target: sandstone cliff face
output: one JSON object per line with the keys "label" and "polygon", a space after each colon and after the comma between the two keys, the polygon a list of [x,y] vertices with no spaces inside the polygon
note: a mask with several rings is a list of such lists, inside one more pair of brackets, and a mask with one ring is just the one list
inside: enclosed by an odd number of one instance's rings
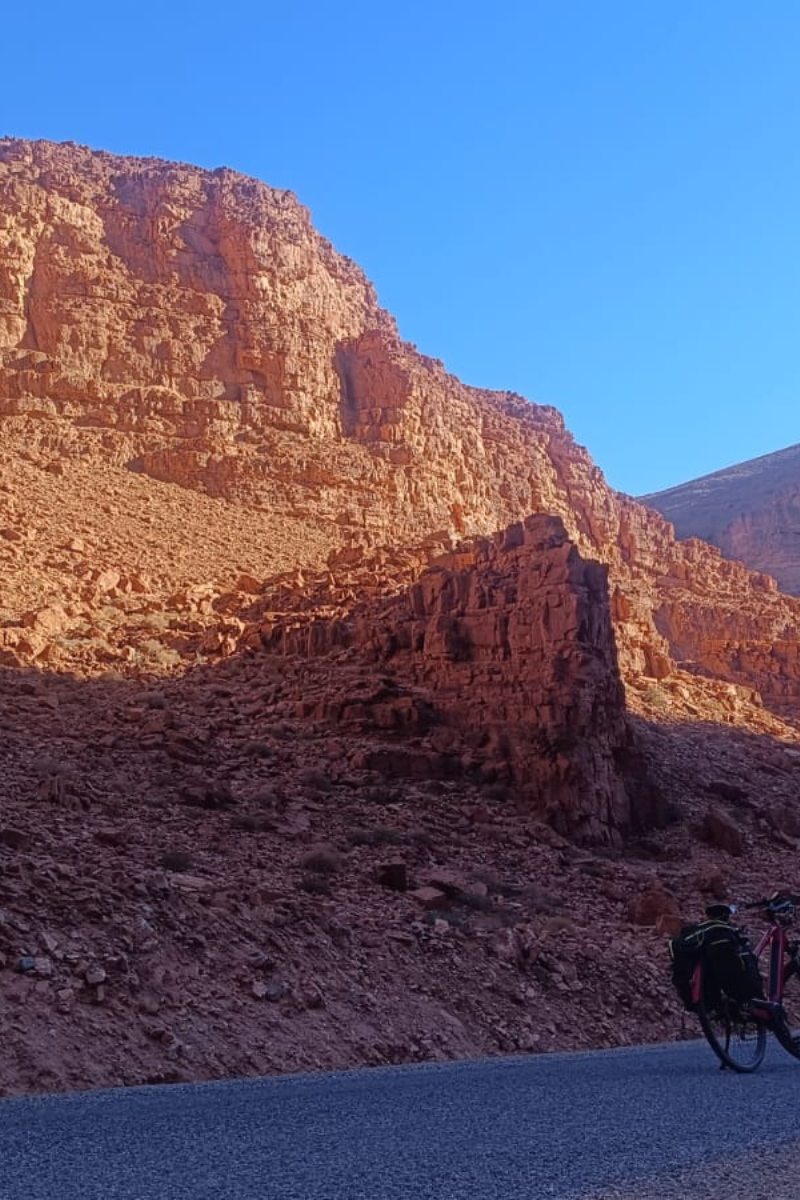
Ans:
{"label": "sandstone cliff face", "polygon": [[[655,512],[611,491],[555,411],[511,395],[468,388],[402,341],[361,272],[317,234],[295,198],[224,169],[212,172],[150,160],[122,159],[76,147],[0,141],[0,418],[8,470],[0,556],[14,578],[0,629],[3,661],[138,670],[159,665],[140,649],[160,640],[147,625],[162,619],[169,632],[167,667],[234,647],[259,580],[293,561],[348,585],[347,557],[405,545],[427,552],[507,528],[537,512],[559,517],[579,557],[605,563],[619,670],[634,706],[653,684],[676,713],[697,711],[694,677],[705,677],[704,704],[714,690],[720,718],[750,721],[761,702],[790,715],[796,708],[800,671],[795,640],[800,602],[778,594],[770,578],[729,563],[702,542],[675,542],[671,526]],[[31,496],[15,482],[18,461],[43,479],[56,507],[73,512],[77,538],[52,541],[44,519],[33,547],[27,539]],[[159,538],[140,515],[141,481],[185,492],[180,529],[167,521]],[[191,578],[191,556],[227,563],[225,580]],[[205,553],[202,529],[219,531],[228,518],[231,546]],[[86,562],[86,545],[103,547],[102,562]],[[193,549],[175,569],[183,532]],[[292,602],[304,608],[304,584],[296,583]],[[128,514],[113,540],[106,536],[123,510]],[[251,581],[240,589],[236,561]],[[46,602],[34,600],[44,577]],[[99,628],[105,649],[94,652]]]}
{"label": "sandstone cliff face", "polygon": [[796,445],[663,491],[642,497],[642,502],[655,509],[672,522],[678,538],[699,537],[717,546],[727,557],[740,560],[751,568],[774,576],[783,591],[800,595],[800,445]]}
{"label": "sandstone cliff face", "polygon": [[[100,447],[109,458],[143,472],[230,499],[240,497],[295,516],[311,507],[319,521],[385,538],[392,529],[404,540],[436,529],[474,532],[501,526],[530,509],[536,464],[496,479],[515,403],[502,395],[486,405],[434,363],[404,347],[362,273],[314,231],[306,211],[291,197],[229,171],[206,172],[149,161],[122,160],[73,147],[0,143],[4,258],[0,278],[3,413],[20,419],[32,446],[43,443],[77,455]],[[534,429],[562,431],[561,421],[552,410],[535,410],[516,402]],[[69,429],[41,426],[46,416],[68,418]]]}
{"label": "sandstone cliff face", "polygon": [[[293,522],[312,519],[331,549],[349,539],[374,544],[419,544],[434,532],[453,538],[493,532],[540,510],[559,515],[582,553],[603,559],[610,567],[622,670],[658,676],[669,672],[670,648],[651,620],[660,576],[692,576],[696,554],[686,555],[657,516],[611,493],[586,453],[568,435],[558,414],[513,396],[470,389],[402,342],[361,272],[319,236],[295,198],[224,169],[212,172],[150,160],[122,159],[77,147],[6,140],[0,143],[0,402],[7,445],[15,439],[41,464],[93,458],[255,507]],[[754,587],[742,574],[741,583],[750,596]],[[752,685],[770,685],[760,673]]]}

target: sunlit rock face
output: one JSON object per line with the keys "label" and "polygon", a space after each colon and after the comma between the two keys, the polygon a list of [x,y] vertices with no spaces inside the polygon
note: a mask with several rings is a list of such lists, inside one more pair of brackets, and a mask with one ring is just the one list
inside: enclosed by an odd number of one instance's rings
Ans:
{"label": "sunlit rock face", "polygon": [[[728,561],[702,541],[679,542],[661,515],[613,491],[555,411],[508,393],[471,389],[403,341],[360,269],[319,235],[295,197],[223,168],[212,172],[156,160],[121,158],[76,146],[0,140],[0,495],[4,506],[0,555],[5,587],[0,652],[3,663],[79,667],[83,672],[179,669],[192,661],[235,653],[250,636],[252,594],[263,590],[273,610],[308,611],[321,573],[332,593],[357,603],[386,590],[392,552],[414,549],[394,581],[407,590],[434,556],[463,542],[499,535],[536,515],[558,522],[570,556],[604,581],[588,590],[599,623],[582,621],[581,654],[596,635],[599,658],[615,662],[606,702],[589,708],[598,738],[615,747],[621,710],[610,696],[621,679],[629,707],[646,707],[653,695],[673,712],[743,723],[769,720],[763,710],[793,712],[800,684],[796,635],[800,603],[779,593],[770,578]],[[626,822],[624,798],[603,766],[595,815],[576,801],[586,831]],[[538,779],[534,757],[517,737],[506,764],[515,779]],[[439,693],[463,690],[461,659],[441,656]],[[574,578],[563,579],[565,604],[575,603]],[[456,618],[463,627],[478,618],[466,610]],[[451,617],[429,613],[432,630]],[[476,580],[492,563],[475,559]],[[372,555],[370,574],[357,570]]]}

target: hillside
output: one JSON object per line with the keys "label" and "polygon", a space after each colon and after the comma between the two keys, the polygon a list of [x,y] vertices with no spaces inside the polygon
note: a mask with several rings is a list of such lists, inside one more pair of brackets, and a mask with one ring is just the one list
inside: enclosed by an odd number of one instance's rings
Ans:
{"label": "hillside", "polygon": [[774,577],[784,592],[800,595],[800,445],[795,445],[688,482],[667,490],[641,497],[641,502],[656,510],[672,523],[679,538],[698,537],[716,546],[729,558],[740,560],[752,569],[762,571]]}
{"label": "hillside", "polygon": [[11,1090],[402,1060],[663,1037],[673,1011],[661,962],[663,933],[710,896],[779,882],[798,845],[799,600],[700,540],[678,541],[663,516],[614,492],[555,411],[513,395],[469,388],[402,340],[361,271],[323,240],[294,196],[232,172],[114,156],[78,146],[0,140],[0,644],[3,804],[0,832],[0,1016]]}

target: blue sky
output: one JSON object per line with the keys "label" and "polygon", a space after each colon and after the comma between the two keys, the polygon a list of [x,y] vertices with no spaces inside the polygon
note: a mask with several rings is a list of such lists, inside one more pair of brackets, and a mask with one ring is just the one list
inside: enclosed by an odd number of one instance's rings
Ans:
{"label": "blue sky", "polygon": [[638,495],[800,441],[800,70],[800,7],[795,0],[668,0],[497,0],[492,4],[437,0],[230,2],[143,1],[120,7],[83,0],[71,6],[42,0],[29,18],[17,4],[3,13],[3,71],[0,77],[0,133],[74,141],[123,153],[164,156],[212,167],[225,164],[296,192],[323,233],[364,267],[406,338],[471,384],[511,389],[556,407],[615,487]]}

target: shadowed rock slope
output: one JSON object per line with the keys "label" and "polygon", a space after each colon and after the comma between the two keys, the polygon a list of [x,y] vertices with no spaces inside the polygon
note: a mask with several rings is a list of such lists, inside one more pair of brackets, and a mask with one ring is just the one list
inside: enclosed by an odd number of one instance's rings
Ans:
{"label": "shadowed rock slope", "polygon": [[757,458],[660,492],[641,497],[643,503],[655,509],[672,522],[679,538],[698,537],[715,545],[729,558],[740,560],[752,568],[774,576],[782,590],[796,595],[800,594],[800,444]]}

